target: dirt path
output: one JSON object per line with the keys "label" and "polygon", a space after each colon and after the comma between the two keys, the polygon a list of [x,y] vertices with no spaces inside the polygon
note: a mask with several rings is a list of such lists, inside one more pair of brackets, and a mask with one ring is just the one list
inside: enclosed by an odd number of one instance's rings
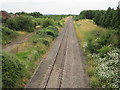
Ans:
{"label": "dirt path", "polygon": [[73,27],[72,17],[69,17],[65,25],[65,26],[59,36],[56,40],[51,49],[47,57],[43,60],[36,70],[28,84],[27,83],[26,88],[85,88],[89,87],[87,78],[84,71],[83,59],[82,56],[77,39],[75,34],[74,25]]}
{"label": "dirt path", "polygon": [[22,37],[19,37],[15,40],[9,44],[6,45],[2,47],[3,51],[5,51],[9,52],[14,48],[24,42],[28,40],[35,32],[33,32],[31,33],[26,35]]}

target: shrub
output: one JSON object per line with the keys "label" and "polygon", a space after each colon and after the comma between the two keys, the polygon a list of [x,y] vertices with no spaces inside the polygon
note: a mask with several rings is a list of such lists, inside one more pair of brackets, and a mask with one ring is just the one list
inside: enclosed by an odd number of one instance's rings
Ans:
{"label": "shrub", "polygon": [[18,27],[17,26],[18,23],[17,23],[16,19],[12,18],[10,18],[6,21],[5,26],[6,26],[11,29],[16,30],[17,30]]}
{"label": "shrub", "polygon": [[92,53],[99,53],[99,48],[100,50],[103,46],[107,46],[113,43],[114,41],[112,38],[112,32],[110,31],[102,31],[98,30],[100,31],[96,30],[98,31],[92,31],[90,34],[91,37],[87,38],[87,43],[88,45],[87,50],[91,52]]}
{"label": "shrub", "polygon": [[11,88],[15,86],[17,81],[22,77],[23,69],[24,67],[18,59],[14,56],[10,54],[3,52],[1,56],[2,58],[2,82],[3,88]]}
{"label": "shrub", "polygon": [[34,39],[33,43],[42,43],[49,46],[50,43],[47,39],[43,38],[39,38],[35,40]]}
{"label": "shrub", "polygon": [[56,31],[49,29],[43,29],[38,31],[35,33],[41,36],[49,35],[50,36],[54,37],[54,38],[58,36],[58,33]]}
{"label": "shrub", "polygon": [[108,52],[107,53],[104,57],[101,57],[101,54],[94,54],[93,57],[95,57],[98,64],[97,69],[97,74],[100,78],[102,80],[106,83],[102,84],[102,87],[106,87],[117,88],[119,87],[119,56],[120,50],[118,48],[114,48]]}
{"label": "shrub", "polygon": [[53,30],[58,31],[57,27],[53,26],[48,26],[47,29],[49,29]]}
{"label": "shrub", "polygon": [[34,24],[31,17],[29,16],[18,16],[20,17],[16,17],[17,25],[17,30],[25,30],[29,32],[29,29],[30,31],[33,27],[34,29]]}
{"label": "shrub", "polygon": [[99,50],[98,50],[100,54],[101,57],[105,57],[105,55],[113,48],[109,46],[105,46],[103,47]]}
{"label": "shrub", "polygon": [[19,34],[15,31],[13,31],[13,30],[6,27],[3,27],[1,28],[2,32],[2,42],[3,44],[7,44],[11,42],[12,39],[16,38]]}
{"label": "shrub", "polygon": [[42,28],[45,28],[51,25],[54,26],[54,21],[51,19],[46,19],[44,20],[43,20],[42,24]]}
{"label": "shrub", "polygon": [[15,30],[19,30],[28,31],[28,32],[33,31],[34,25],[34,23],[31,17],[29,16],[17,16],[19,17],[11,18],[7,20],[5,25],[11,29]]}

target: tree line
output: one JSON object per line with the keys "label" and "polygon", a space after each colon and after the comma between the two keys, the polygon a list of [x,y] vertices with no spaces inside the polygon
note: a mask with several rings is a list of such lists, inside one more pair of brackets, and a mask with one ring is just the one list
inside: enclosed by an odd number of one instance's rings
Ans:
{"label": "tree line", "polygon": [[17,12],[14,14],[19,15],[29,15],[34,17],[37,18],[41,16],[42,16],[44,15],[39,12],[33,12],[29,13],[25,12]]}
{"label": "tree line", "polygon": [[82,19],[93,19],[93,20],[97,25],[107,28],[115,29],[120,30],[120,9],[118,6],[117,9],[114,9],[110,7],[106,10],[85,10],[80,13],[77,19],[77,20]]}

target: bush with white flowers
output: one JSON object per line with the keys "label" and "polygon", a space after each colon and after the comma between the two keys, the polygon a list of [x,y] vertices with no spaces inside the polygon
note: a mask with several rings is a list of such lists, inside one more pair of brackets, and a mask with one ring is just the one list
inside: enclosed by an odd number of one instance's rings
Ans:
{"label": "bush with white flowers", "polygon": [[[94,54],[89,54],[89,56],[91,55],[95,60],[96,61],[98,66],[96,67],[97,71],[97,77],[98,75],[101,81],[102,82],[105,82],[103,83],[102,84],[102,87],[117,88],[119,87],[119,71],[118,73],[119,69],[119,58],[120,50],[117,48],[113,48],[105,54],[104,53],[104,57],[101,57],[102,52],[96,53],[98,54],[92,53]],[[87,47],[86,45],[88,44],[86,44],[85,47],[84,47],[83,46],[84,50],[86,50],[85,48]],[[109,44],[108,47],[110,46]]]}

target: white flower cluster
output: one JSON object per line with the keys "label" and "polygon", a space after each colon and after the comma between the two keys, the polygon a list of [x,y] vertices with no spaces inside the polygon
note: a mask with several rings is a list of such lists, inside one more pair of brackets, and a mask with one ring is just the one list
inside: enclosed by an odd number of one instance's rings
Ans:
{"label": "white flower cluster", "polygon": [[84,42],[83,46],[82,47],[84,51],[85,51],[88,46],[87,42]]}
{"label": "white flower cluster", "polygon": [[96,43],[99,39],[100,41],[100,38],[96,38],[95,41]]}
{"label": "white flower cluster", "polygon": [[[117,88],[119,87],[118,83],[119,85],[119,77],[118,72],[119,74],[118,70],[119,72],[119,58],[120,50],[117,48],[113,48],[105,54],[104,53],[104,57],[101,57],[102,52],[97,54],[92,54],[90,53],[86,56],[88,57],[92,56],[97,63],[99,65],[95,68],[97,69],[97,74],[101,79],[101,81],[105,81],[105,84],[102,85],[102,87],[106,87]],[[86,51],[86,49],[88,46],[87,42],[85,42],[83,46],[83,50]],[[97,44],[95,46],[98,44],[99,45],[99,43],[96,42],[98,41],[99,41],[100,38],[97,38],[95,41],[96,43],[93,44]],[[108,45],[107,47],[112,47],[112,45]]]}
{"label": "white flower cluster", "polygon": [[118,70],[119,66],[118,63],[119,65],[119,58],[120,50],[116,48],[114,48],[114,49],[108,52],[104,58],[101,58],[99,54],[93,54],[92,57],[95,57],[97,62],[98,62],[98,68],[97,66],[98,76],[102,79],[104,80],[108,83],[105,85],[103,85],[103,87],[107,87],[118,88],[119,87],[118,83],[119,85],[118,81],[119,83],[118,79],[119,77],[118,73],[119,69]]}

